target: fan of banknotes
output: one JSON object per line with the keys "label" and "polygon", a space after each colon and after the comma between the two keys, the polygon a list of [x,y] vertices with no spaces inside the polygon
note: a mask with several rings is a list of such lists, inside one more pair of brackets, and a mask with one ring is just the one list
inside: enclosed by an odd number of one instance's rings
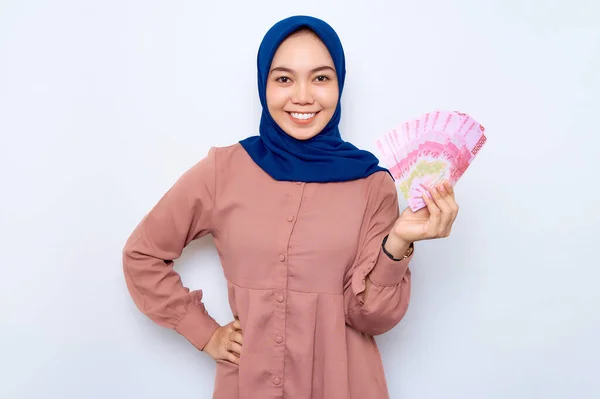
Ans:
{"label": "fan of banknotes", "polygon": [[437,110],[431,113],[427,113],[416,119],[407,121],[377,139],[376,144],[385,165],[390,171],[395,179],[399,191],[413,211],[426,207],[421,195],[433,186],[446,180],[454,186],[470,165],[487,140],[484,127],[467,114],[454,111]]}

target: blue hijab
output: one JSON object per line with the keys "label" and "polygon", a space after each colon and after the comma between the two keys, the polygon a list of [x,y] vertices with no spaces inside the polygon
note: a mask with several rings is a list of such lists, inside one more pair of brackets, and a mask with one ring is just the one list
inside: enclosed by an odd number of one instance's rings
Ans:
{"label": "blue hijab", "polygon": [[[252,136],[240,141],[241,144],[256,164],[274,179],[282,181],[323,182],[337,182],[354,180],[366,177],[380,170],[388,171],[378,165],[379,161],[372,153],[359,149],[350,143],[342,140],[338,127],[341,115],[341,98],[345,77],[345,58],[343,48],[338,36],[331,26],[319,19],[306,16],[294,16],[276,23],[266,34],[260,46],[257,59],[258,73],[258,88],[260,100],[263,108],[260,124],[260,136]],[[307,140],[298,140],[285,133],[276,123],[268,111],[266,99],[266,85],[273,57],[280,44],[291,34],[302,28],[309,28],[322,40],[332,57],[338,78],[340,98],[335,112],[328,124],[319,134]]]}

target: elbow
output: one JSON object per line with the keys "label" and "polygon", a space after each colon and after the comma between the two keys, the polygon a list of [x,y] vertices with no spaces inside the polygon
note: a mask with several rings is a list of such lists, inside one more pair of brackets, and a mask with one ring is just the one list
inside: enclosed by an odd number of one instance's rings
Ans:
{"label": "elbow", "polygon": [[137,308],[142,312],[146,314],[146,309],[144,301],[144,297],[141,293],[134,280],[132,276],[131,271],[128,266],[128,262],[124,258],[123,265],[123,271],[125,282],[125,286]]}
{"label": "elbow", "polygon": [[134,267],[132,270],[132,263],[134,259],[134,250],[128,242],[122,250],[122,269],[126,288],[136,306],[141,312],[146,313],[146,308],[144,298],[135,280],[134,275],[136,275]]}
{"label": "elbow", "polygon": [[359,332],[374,336],[383,334],[394,328],[404,317],[407,312],[408,307],[408,303],[404,303],[390,309],[369,312],[369,311],[366,307],[362,307],[357,310],[355,314],[349,314],[348,319],[349,325]]}
{"label": "elbow", "polygon": [[352,321],[349,325],[357,331],[371,336],[376,336],[381,335],[391,330],[399,321],[395,322],[387,322],[380,319],[378,320],[366,320],[356,321]]}

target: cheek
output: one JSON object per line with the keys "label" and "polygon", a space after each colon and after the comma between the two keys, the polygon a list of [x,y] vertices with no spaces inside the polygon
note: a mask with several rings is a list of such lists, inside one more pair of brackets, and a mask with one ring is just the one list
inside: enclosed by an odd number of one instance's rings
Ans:
{"label": "cheek", "polygon": [[337,87],[330,86],[332,87],[325,87],[319,90],[319,101],[322,107],[333,108],[337,106],[339,95]]}
{"label": "cheek", "polygon": [[286,103],[287,99],[287,95],[285,89],[272,86],[273,87],[267,86],[266,95],[267,105],[270,112],[281,111],[281,109]]}

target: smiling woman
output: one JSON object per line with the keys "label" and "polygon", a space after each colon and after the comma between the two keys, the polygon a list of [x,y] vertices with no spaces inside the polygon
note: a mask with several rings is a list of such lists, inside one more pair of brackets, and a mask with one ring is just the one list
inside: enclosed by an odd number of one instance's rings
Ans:
{"label": "smiling woman", "polygon": [[[345,60],[341,42],[333,29],[324,21],[300,15],[278,22],[266,33],[258,53],[258,87],[263,111],[258,134],[227,147],[211,148],[208,155],[182,176],[135,229],[124,248],[124,272],[130,293],[140,309],[158,324],[174,329],[217,362],[213,399],[261,399],[278,398],[309,399],[389,399],[380,355],[373,336],[390,330],[404,317],[409,303],[411,278],[409,266],[414,247],[412,242],[445,235],[455,218],[457,209],[451,187],[423,198],[429,206],[414,213],[408,207],[400,216],[396,187],[388,171],[378,166],[377,157],[342,140],[338,127],[341,116],[340,100],[345,80]],[[212,233],[226,277],[233,322],[221,327],[204,308],[201,290],[189,291],[173,268],[174,261],[191,241]]]}
{"label": "smiling woman", "polygon": [[268,109],[275,122],[289,135],[299,140],[309,139],[320,133],[331,119],[336,109],[339,98],[339,88],[332,58],[325,45],[313,31],[307,29],[303,29],[287,37],[279,47],[273,59],[266,87]]}

